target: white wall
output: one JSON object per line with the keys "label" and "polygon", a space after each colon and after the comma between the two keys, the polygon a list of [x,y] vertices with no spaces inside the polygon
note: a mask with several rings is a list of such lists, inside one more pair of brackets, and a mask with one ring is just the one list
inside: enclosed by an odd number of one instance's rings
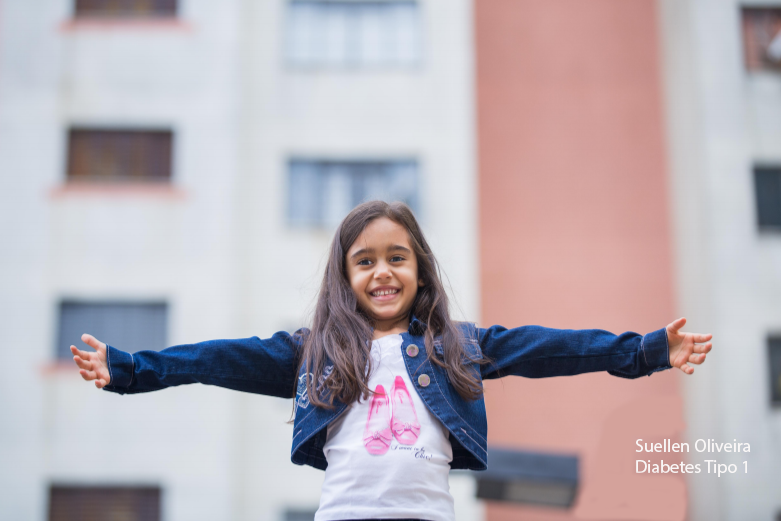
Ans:
{"label": "white wall", "polygon": [[[59,300],[63,298],[164,299],[169,302],[169,344],[228,337],[269,336],[276,330],[307,322],[331,234],[290,229],[286,223],[286,163],[291,154],[340,158],[417,157],[422,168],[422,224],[452,285],[465,318],[478,317],[471,3],[467,0],[423,0],[425,58],[419,68],[391,71],[310,71],[288,68],[282,58],[283,0],[181,0],[180,23],[164,26],[82,26],[70,24],[70,0],[0,2],[0,238],[3,244],[0,268],[0,337],[9,357],[0,391],[0,519],[45,519],[49,484],[157,484],[163,487],[164,520],[277,519],[289,505],[317,506],[322,472],[290,464],[291,402],[196,385],[124,398],[98,390],[80,380],[76,368],[53,360]],[[170,190],[64,189],[67,131],[69,125],[168,127],[174,131],[174,171]],[[452,481],[460,519],[481,518],[481,506],[470,498],[471,478],[459,475]]]}
{"label": "white wall", "polygon": [[[781,79],[778,75],[747,73],[744,66],[739,3],[733,0],[661,0],[660,7],[666,87],[672,209],[676,234],[679,312],[690,318],[689,330],[714,332],[714,350],[705,366],[697,369],[694,377],[682,379],[688,419],[686,441],[692,443],[700,438],[751,443],[751,454],[692,454],[695,463],[709,459],[738,464],[741,472],[728,477],[700,474],[689,479],[690,517],[694,520],[771,520],[781,511],[781,410],[770,408],[767,335],[781,331],[781,235],[758,233],[752,167],[755,162],[781,162]],[[748,461],[748,474],[742,473],[742,461]]]}

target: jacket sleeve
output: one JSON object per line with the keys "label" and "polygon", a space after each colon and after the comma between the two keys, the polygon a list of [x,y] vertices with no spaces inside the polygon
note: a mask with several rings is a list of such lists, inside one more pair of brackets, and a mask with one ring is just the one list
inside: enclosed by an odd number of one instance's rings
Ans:
{"label": "jacket sleeve", "polygon": [[298,356],[306,330],[300,330],[294,334],[280,332],[265,340],[255,337],[231,340],[215,340],[192,344],[174,346],[160,351],[139,351],[131,354],[107,345],[107,363],[110,375],[110,383],[103,389],[120,394],[131,394],[153,391],[184,384],[199,383],[259,394],[288,398],[295,395],[295,380]]}
{"label": "jacket sleeve", "polygon": [[627,378],[635,378],[670,368],[667,334],[664,328],[642,336],[636,333],[629,332],[618,335],[602,330],[567,330],[553,329],[536,326],[526,326],[508,330],[501,326],[493,326],[487,329],[478,329],[478,342],[489,363],[481,366],[483,380],[512,375],[535,378],[572,375],[589,372],[606,371],[611,375]]}

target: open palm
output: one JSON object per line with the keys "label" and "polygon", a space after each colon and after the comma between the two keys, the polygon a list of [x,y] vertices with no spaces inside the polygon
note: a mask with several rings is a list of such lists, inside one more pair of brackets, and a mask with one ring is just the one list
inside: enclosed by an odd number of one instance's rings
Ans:
{"label": "open palm", "polygon": [[83,334],[81,340],[88,345],[95,349],[95,351],[81,351],[71,344],[70,349],[74,356],[74,360],[79,367],[82,378],[87,381],[94,380],[97,388],[102,388],[110,383],[110,374],[107,367],[106,360],[106,344],[98,340],[90,334]]}
{"label": "open palm", "polygon": [[670,364],[680,369],[685,373],[690,375],[694,372],[694,368],[690,364],[700,365],[705,361],[706,355],[712,348],[712,343],[708,341],[712,339],[712,334],[700,334],[681,332],[680,330],[686,323],[686,318],[679,318],[666,327],[668,340]]}

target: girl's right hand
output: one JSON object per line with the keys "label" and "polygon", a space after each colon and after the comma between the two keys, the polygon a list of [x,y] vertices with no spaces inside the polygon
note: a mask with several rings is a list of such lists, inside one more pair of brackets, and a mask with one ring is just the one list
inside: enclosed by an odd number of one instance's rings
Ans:
{"label": "girl's right hand", "polygon": [[94,348],[96,352],[81,351],[71,344],[70,349],[74,356],[74,360],[79,367],[82,378],[87,381],[95,380],[96,387],[100,389],[110,383],[110,375],[106,363],[106,352],[107,348],[105,343],[101,342],[89,334],[83,334],[81,338],[83,342]]}

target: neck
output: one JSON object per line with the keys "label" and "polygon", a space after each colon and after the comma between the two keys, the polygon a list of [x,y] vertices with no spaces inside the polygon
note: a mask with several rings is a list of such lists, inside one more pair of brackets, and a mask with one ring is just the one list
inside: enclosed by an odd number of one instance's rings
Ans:
{"label": "neck", "polygon": [[375,340],[382,337],[393,334],[399,334],[408,331],[410,322],[408,316],[402,317],[404,318],[384,321],[376,321],[374,324],[373,335],[372,339]]}

